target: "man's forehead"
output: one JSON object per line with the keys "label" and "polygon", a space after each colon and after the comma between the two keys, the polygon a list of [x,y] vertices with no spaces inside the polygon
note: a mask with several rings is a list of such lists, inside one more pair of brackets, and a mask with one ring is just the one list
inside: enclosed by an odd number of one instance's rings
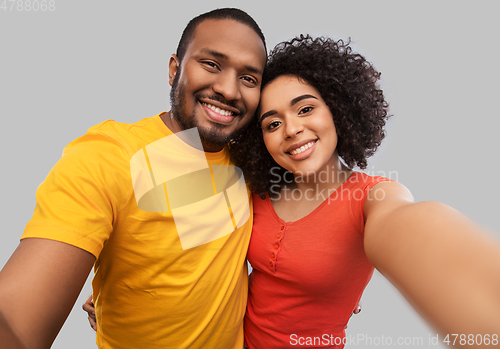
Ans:
{"label": "man's forehead", "polygon": [[192,39],[188,46],[188,50],[205,51],[217,52],[222,55],[228,55],[229,51],[242,52],[249,52],[256,56],[262,55],[265,61],[266,52],[264,44],[262,40],[255,30],[246,24],[230,19],[208,19],[198,24],[193,33]]}
{"label": "man's forehead", "polygon": [[244,29],[251,30],[257,37],[258,35],[250,26],[246,24],[233,19],[220,19],[210,18],[204,20],[198,24],[194,30],[194,37],[205,34],[210,35],[211,32],[216,32],[220,34],[230,34],[234,33],[234,28],[237,27],[246,28]]}

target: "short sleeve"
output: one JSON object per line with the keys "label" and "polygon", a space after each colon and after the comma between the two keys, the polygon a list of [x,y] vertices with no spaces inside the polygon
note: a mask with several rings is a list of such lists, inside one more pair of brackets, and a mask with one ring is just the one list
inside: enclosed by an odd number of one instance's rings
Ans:
{"label": "short sleeve", "polygon": [[377,176],[370,176],[360,172],[356,172],[348,179],[351,181],[353,189],[350,198],[350,210],[355,222],[358,222],[360,231],[363,232],[364,230],[364,225],[365,221],[364,216],[364,206],[369,192],[372,187],[377,184],[381,182],[388,181],[393,181],[385,177]]}
{"label": "short sleeve", "polygon": [[63,155],[38,188],[36,194],[36,204],[33,216],[27,225],[21,239],[28,238],[44,238],[64,242],[88,251],[98,258],[105,242],[109,238],[121,208],[131,193],[129,162],[127,152],[119,143],[109,136],[91,129],[88,133],[69,144],[64,150]]}

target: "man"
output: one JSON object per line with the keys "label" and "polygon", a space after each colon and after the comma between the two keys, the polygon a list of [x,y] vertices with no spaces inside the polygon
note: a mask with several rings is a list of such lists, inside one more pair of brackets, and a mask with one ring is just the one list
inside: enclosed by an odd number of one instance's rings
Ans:
{"label": "man", "polygon": [[87,134],[67,145],[63,156],[37,191],[37,206],[18,247],[0,274],[0,332],[3,346],[10,348],[45,348],[50,346],[68,315],[90,271],[94,265],[93,293],[98,321],[97,343],[100,348],[239,348],[243,346],[242,321],[246,307],[247,275],[245,259],[251,228],[251,208],[242,176],[230,163],[226,143],[250,121],[259,103],[261,78],[266,59],[266,49],[263,35],[254,20],[241,10],[222,8],[197,17],[186,26],[175,55],[169,59],[172,110],[130,125],[109,120],[90,129]]}

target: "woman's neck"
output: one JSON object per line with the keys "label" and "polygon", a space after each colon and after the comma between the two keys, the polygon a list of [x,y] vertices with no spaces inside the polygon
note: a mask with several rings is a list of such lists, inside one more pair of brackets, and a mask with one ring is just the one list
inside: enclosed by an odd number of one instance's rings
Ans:
{"label": "woman's neck", "polygon": [[340,161],[327,165],[323,170],[313,173],[306,177],[295,176],[295,182],[281,187],[279,194],[270,197],[272,204],[277,215],[286,222],[291,222],[296,221],[308,215],[326,200],[348,179],[352,172],[344,165]]}
{"label": "woman's neck", "polygon": [[328,197],[332,193],[345,182],[352,172],[338,158],[326,166],[321,170],[317,172],[307,174],[307,176],[294,176],[294,182],[292,185],[293,189],[296,189],[303,193],[308,192],[310,197],[312,195],[317,196],[319,195]]}

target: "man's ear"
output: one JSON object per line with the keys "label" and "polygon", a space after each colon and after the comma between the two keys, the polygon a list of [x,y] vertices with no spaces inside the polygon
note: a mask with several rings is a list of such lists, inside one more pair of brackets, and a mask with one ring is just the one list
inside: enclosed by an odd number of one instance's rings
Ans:
{"label": "man's ear", "polygon": [[169,61],[169,85],[171,86],[173,85],[173,81],[176,75],[179,68],[180,63],[176,55],[177,54],[172,54]]}

